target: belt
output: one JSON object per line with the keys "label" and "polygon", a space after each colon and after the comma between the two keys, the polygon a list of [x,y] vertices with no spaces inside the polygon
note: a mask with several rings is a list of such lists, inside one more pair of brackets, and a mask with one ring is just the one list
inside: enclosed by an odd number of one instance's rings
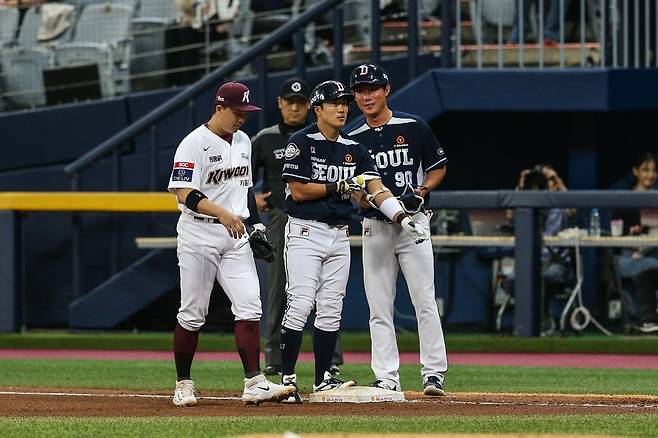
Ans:
{"label": "belt", "polygon": [[367,219],[375,220],[384,222],[387,224],[391,224],[396,223],[387,218],[385,219],[380,218],[382,217],[376,216],[368,216]]}
{"label": "belt", "polygon": [[320,223],[326,225],[331,228],[342,229],[342,228],[346,228],[350,225],[346,224],[333,224],[321,221],[315,219],[297,218],[296,219]]}
{"label": "belt", "polygon": [[209,218],[197,216],[193,216],[193,220],[203,222],[207,223],[220,224],[222,223],[216,218]]}

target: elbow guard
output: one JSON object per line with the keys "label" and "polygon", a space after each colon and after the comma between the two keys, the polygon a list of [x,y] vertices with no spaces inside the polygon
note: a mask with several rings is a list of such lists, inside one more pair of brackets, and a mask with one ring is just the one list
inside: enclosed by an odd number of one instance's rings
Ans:
{"label": "elbow guard", "polygon": [[200,190],[194,189],[186,196],[185,203],[186,207],[193,211],[198,213],[198,205],[202,199],[207,198]]}

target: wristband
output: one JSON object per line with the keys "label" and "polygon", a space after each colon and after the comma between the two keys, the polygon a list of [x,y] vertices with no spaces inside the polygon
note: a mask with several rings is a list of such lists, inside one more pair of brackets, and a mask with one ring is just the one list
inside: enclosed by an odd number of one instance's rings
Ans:
{"label": "wristband", "polygon": [[394,196],[386,199],[380,204],[379,209],[383,214],[391,220],[394,220],[399,213],[403,213],[403,210],[398,200]]}
{"label": "wristband", "polygon": [[337,183],[333,182],[335,183],[329,183],[325,184],[327,194],[333,193],[337,191]]}
{"label": "wristband", "polygon": [[198,205],[202,199],[208,198],[207,196],[197,189],[193,189],[186,197],[185,202],[186,207],[193,211],[198,213]]}

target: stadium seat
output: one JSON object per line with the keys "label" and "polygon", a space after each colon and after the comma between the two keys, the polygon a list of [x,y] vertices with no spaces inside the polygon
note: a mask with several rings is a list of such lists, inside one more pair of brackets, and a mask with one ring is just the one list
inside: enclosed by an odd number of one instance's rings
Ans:
{"label": "stadium seat", "polygon": [[[18,45],[25,47],[31,47],[39,45],[38,36],[42,21],[42,6],[40,5],[29,8],[25,15],[19,31],[18,40]],[[51,40],[48,41],[48,44],[54,44],[58,42],[63,42],[69,40],[73,32],[75,21],[75,8],[73,8],[72,15],[69,20],[70,24],[68,28],[61,34]],[[51,6],[57,3],[50,3]]]}
{"label": "stadium seat", "polygon": [[54,48],[54,57],[55,65],[59,67],[67,67],[81,65],[96,64],[98,68],[100,83],[101,93],[103,97],[113,97],[116,93],[116,89],[114,81],[115,71],[113,53],[112,49],[109,44],[101,43],[76,43],[72,44],[63,44]]}
{"label": "stadium seat", "polygon": [[[506,27],[512,27],[514,23],[516,8],[516,0],[483,0],[479,2],[471,0],[469,8],[475,34],[476,43],[481,44],[487,40],[483,32],[487,32],[483,25],[487,24],[497,29],[499,25]],[[480,10],[477,9],[480,4]]]}
{"label": "stadium seat", "polygon": [[138,18],[132,21],[133,33],[132,54],[130,62],[131,82],[131,87],[134,91],[138,91],[162,88],[166,87],[166,78],[165,71],[167,66],[165,52],[165,31],[167,24],[160,18]]}
{"label": "stadium seat", "polygon": [[128,75],[131,46],[130,32],[133,9],[126,5],[115,3],[110,3],[90,5],[84,8],[76,26],[74,38],[70,43],[61,44],[55,48],[55,63],[61,67],[94,63],[98,64],[102,95],[106,97],[114,96],[117,92],[125,93],[129,92],[129,81],[126,79]]}
{"label": "stadium seat", "polygon": [[0,6],[0,47],[8,45],[14,41],[16,31],[18,27],[19,15],[18,9],[14,7],[4,7]]}
{"label": "stadium seat", "polygon": [[131,85],[133,90],[148,90],[166,87],[166,78],[165,71],[167,67],[165,52],[166,46],[166,29],[177,22],[179,13],[178,8],[174,0],[142,0],[135,18],[132,22],[132,54],[130,68],[132,78]]}
{"label": "stadium seat", "polygon": [[157,19],[161,20],[167,24],[173,23],[177,20],[179,13],[175,0],[141,0],[139,8],[136,15],[138,19],[148,18],[149,19]]}
{"label": "stadium seat", "polygon": [[3,87],[6,91],[6,100],[15,108],[31,108],[46,104],[46,97],[42,73],[44,69],[53,66],[53,55],[50,50],[38,47],[27,48],[23,47],[4,48],[1,53],[1,62],[3,74]]}

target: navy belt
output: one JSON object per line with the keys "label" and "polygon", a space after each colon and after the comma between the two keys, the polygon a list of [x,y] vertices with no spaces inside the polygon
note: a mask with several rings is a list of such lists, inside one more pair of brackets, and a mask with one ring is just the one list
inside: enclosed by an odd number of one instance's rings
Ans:
{"label": "navy belt", "polygon": [[218,224],[222,224],[221,223],[218,218],[209,218],[197,216],[193,216],[193,219],[197,221],[208,223]]}
{"label": "navy belt", "polygon": [[391,224],[396,223],[387,218],[384,219],[378,216],[367,216],[366,218],[368,219],[381,221],[386,223],[389,224]]}

